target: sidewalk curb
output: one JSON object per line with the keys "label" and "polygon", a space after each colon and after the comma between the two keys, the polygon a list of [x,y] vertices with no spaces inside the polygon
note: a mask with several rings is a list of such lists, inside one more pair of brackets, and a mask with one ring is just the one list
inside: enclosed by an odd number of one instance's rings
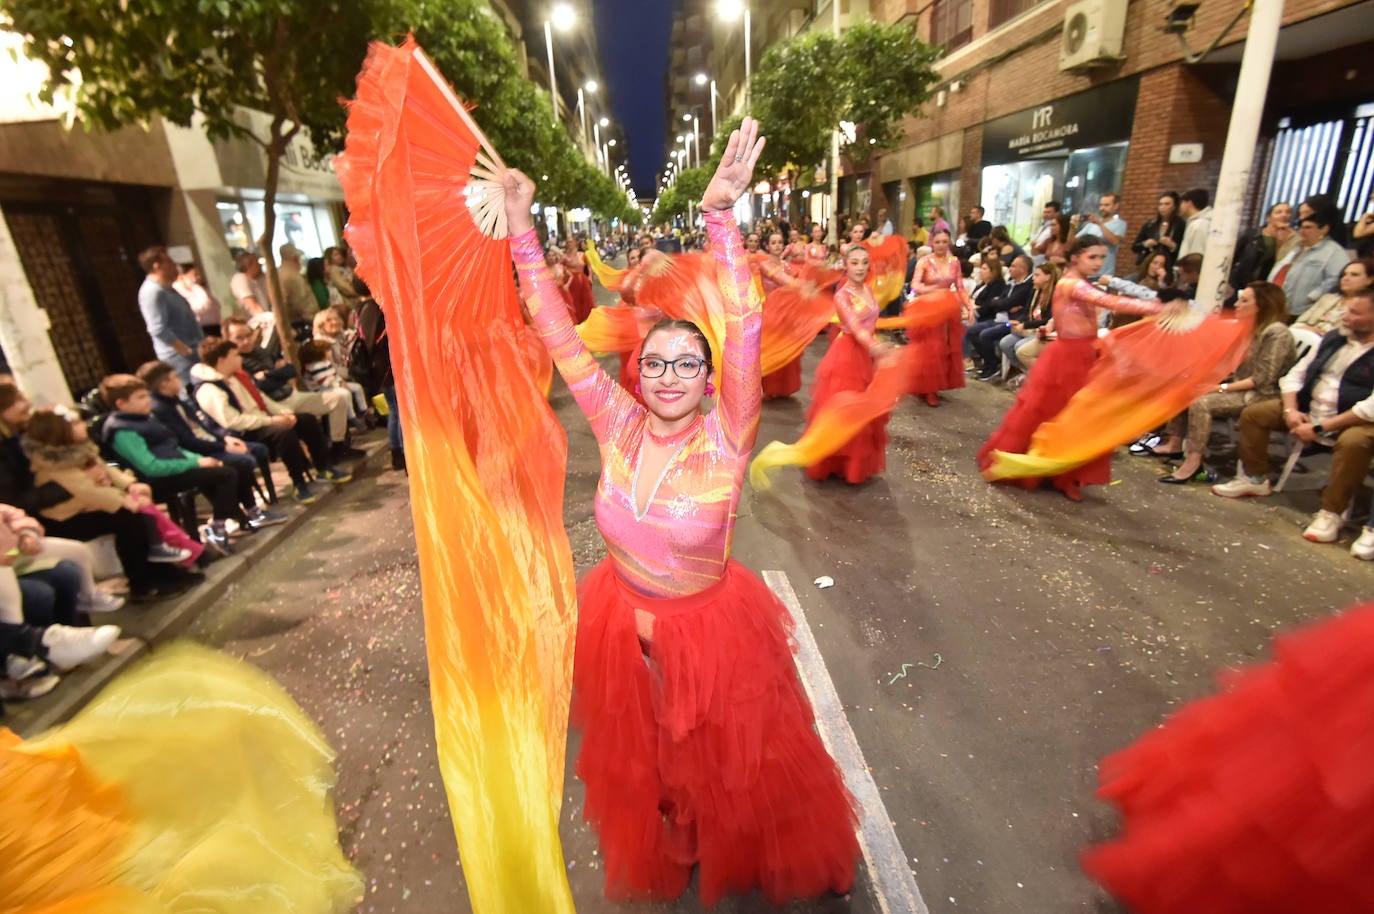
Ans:
{"label": "sidewalk curb", "polygon": [[[130,647],[120,655],[110,655],[97,665],[79,668],[63,676],[63,682],[48,697],[27,702],[6,703],[6,718],[0,718],[0,725],[7,726],[24,738],[30,738],[72,717],[123,671],[147,655],[157,646],[174,640],[191,625],[194,620],[223,596],[226,590],[244,579],[250,571],[269,557],[272,544],[299,528],[335,499],[340,486],[320,483],[318,500],[308,505],[294,505],[286,523],[265,529],[244,540],[235,555],[215,561],[206,571],[204,582],[174,600],[143,610],[122,610],[117,616],[129,612],[142,612],[146,621]],[[355,472],[370,471],[382,466],[390,453],[385,436],[378,440],[356,443],[367,454],[353,463]],[[94,616],[93,624],[101,624],[103,616]]]}

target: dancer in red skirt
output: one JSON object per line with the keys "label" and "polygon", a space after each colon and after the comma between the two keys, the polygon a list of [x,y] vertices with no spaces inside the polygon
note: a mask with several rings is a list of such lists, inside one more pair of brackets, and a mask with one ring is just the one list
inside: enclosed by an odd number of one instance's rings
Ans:
{"label": "dancer in red skirt", "polygon": [[1123,816],[1119,837],[1084,854],[1083,869],[1139,914],[1351,914],[1374,911],[1374,762],[1374,604],[1367,603],[1328,620],[1276,638],[1272,661],[1226,675],[1219,694],[1190,703],[1129,747],[1101,762],[1099,797],[1116,805]]}
{"label": "dancer in red skirt", "polygon": [[[781,257],[784,247],[782,233],[774,232],[767,238],[765,251],[750,256],[751,265],[759,272],[765,296],[764,310],[767,321],[767,295],[796,278],[796,274]],[[764,400],[789,397],[801,390],[802,376],[801,355],[780,368],[762,378]]]}
{"label": "dancer in red skirt", "polygon": [[[890,347],[877,339],[874,332],[879,310],[872,291],[866,284],[870,266],[870,256],[864,244],[850,246],[844,260],[846,279],[835,291],[835,305],[841,329],[817,369],[807,420],[812,422],[831,397],[840,392],[865,390],[873,379],[875,371],[874,360]],[[867,425],[839,451],[806,468],[807,477],[820,481],[837,474],[851,484],[857,484],[885,470],[886,426],[890,414],[885,414]]]}
{"label": "dancer in red skirt", "polygon": [[[584,733],[575,771],[586,785],[585,815],[599,836],[608,896],[615,899],[670,899],[683,892],[696,865],[702,902],[709,907],[726,895],[759,888],[772,903],[850,889],[858,854],[855,813],[838,769],[821,744],[792,660],[789,612],[758,577],[728,557],[744,475],[759,424],[761,315],[731,207],[752,184],[752,171],[763,145],[757,122],[747,117],[732,137],[702,200],[714,262],[705,264],[726,281],[724,364],[714,367],[705,337],[693,323],[663,320],[646,334],[640,359],[641,404],[602,370],[579,340],[543,263],[529,213],[535,191],[533,181],[513,170],[503,176],[513,256],[538,329],[598,440],[604,461],[594,511],[610,556],[580,581],[572,722]],[[721,386],[714,411],[703,417],[699,405],[716,379]]]}
{"label": "dancer in red skirt", "polygon": [[[1096,357],[1097,308],[1138,315],[1158,314],[1165,308],[1161,303],[1114,295],[1100,291],[1085,278],[1099,273],[1106,248],[1099,236],[1082,236],[1068,248],[1068,266],[1056,286],[1051,305],[1057,338],[1038,359],[1003,422],[978,452],[979,469],[989,468],[995,450],[1021,454],[1028,452],[1033,434],[1041,424],[1055,417],[1086,382]],[[1080,486],[1110,482],[1110,452],[1097,459],[1047,481],[1075,502],[1082,499]],[[1028,488],[1038,488],[1045,480],[1035,477],[998,480]],[[1173,307],[1186,310],[1186,302]]]}
{"label": "dancer in red skirt", "polygon": [[[952,319],[947,325],[909,331],[907,344],[920,347],[921,357],[914,362],[918,373],[912,378],[911,394],[924,398],[931,407],[939,405],[938,391],[965,387],[965,377],[962,359],[962,343],[965,324]],[[966,302],[961,263],[950,251],[950,236],[948,231],[936,231],[928,238],[933,252],[919,259],[913,271],[911,286],[917,294],[940,290],[953,290]]]}

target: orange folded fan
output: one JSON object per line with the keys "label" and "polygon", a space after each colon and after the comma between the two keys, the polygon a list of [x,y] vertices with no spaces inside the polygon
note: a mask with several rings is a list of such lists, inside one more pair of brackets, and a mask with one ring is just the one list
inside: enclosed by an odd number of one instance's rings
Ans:
{"label": "orange folded fan", "polygon": [[575,624],[574,574],[562,513],[567,438],[538,387],[512,271],[502,191],[495,179],[504,166],[454,93],[412,38],[399,47],[373,44],[349,108],[346,152],[334,161],[352,214],[346,232],[363,274],[386,313],[410,476],[438,754],[473,910],[479,914],[573,912],[558,832]]}
{"label": "orange folded fan", "polygon": [[1054,476],[1087,463],[1169,420],[1221,383],[1243,361],[1251,339],[1252,323],[1191,315],[1179,324],[1169,325],[1154,317],[1115,330],[1098,341],[1099,354],[1086,383],[1055,418],[1041,425],[1034,435],[1027,455],[996,451],[984,475],[989,480]]}

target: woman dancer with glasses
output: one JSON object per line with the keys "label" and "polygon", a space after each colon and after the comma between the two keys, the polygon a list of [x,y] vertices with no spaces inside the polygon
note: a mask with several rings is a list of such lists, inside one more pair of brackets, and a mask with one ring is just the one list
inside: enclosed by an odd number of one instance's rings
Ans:
{"label": "woman dancer with glasses", "polygon": [[[686,889],[693,865],[700,867],[699,892],[704,905],[758,887],[771,902],[849,890],[858,853],[851,799],[813,727],[813,714],[792,666],[789,613],[760,579],[728,557],[732,527],[759,421],[761,312],[731,208],[751,184],[752,170],[763,146],[756,121],[747,118],[733,135],[701,202],[725,301],[724,349],[719,372],[702,331],[687,321],[661,321],[646,334],[639,360],[643,405],[602,371],[578,338],[542,259],[530,217],[535,185],[517,170],[503,175],[513,255],[537,327],[597,438],[604,461],[594,511],[610,556],[580,581],[572,722],[584,732],[576,772],[586,785],[585,815],[599,834],[608,896],[617,899],[671,899]],[[703,417],[700,400],[713,392],[713,378],[721,384],[714,411]]]}

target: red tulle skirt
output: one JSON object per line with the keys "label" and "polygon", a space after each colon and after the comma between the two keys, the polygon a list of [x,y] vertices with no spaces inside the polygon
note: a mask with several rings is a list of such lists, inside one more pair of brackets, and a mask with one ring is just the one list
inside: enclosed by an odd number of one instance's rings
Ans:
{"label": "red tulle skirt", "polygon": [[908,345],[918,347],[918,357],[912,360],[913,368],[910,393],[916,396],[923,396],[945,390],[965,387],[966,379],[963,363],[962,344],[965,326],[956,314],[943,326],[909,329],[907,333]]}
{"label": "red tulle skirt", "polygon": [[[586,785],[586,817],[599,836],[607,896],[614,900],[664,900],[680,896],[697,864],[701,902],[709,908],[726,895],[760,889],[771,903],[850,890],[859,853],[853,802],[813,726],[813,713],[794,670],[789,612],[757,576],[732,560],[720,582],[701,593],[674,599],[648,599],[626,588],[606,559],[580,580],[572,723],[583,731],[576,772]],[[645,654],[637,633],[636,609],[654,615],[653,639]]]}
{"label": "red tulle skirt", "polygon": [[776,371],[764,376],[761,381],[764,399],[788,397],[800,391],[802,383],[802,359],[800,356]]}
{"label": "red tulle skirt", "polygon": [[1119,838],[1084,853],[1083,868],[1140,914],[1351,914],[1374,911],[1374,660],[1374,604],[1366,604],[1334,619],[1276,639],[1273,661],[1224,678],[1222,694],[1193,702],[1127,749],[1102,761],[1100,797],[1119,806],[1124,820]]}
{"label": "red tulle skirt", "polygon": [[[832,396],[843,391],[863,391],[873,381],[875,371],[873,359],[865,347],[850,334],[840,333],[834,339],[817,369],[807,419],[810,424]],[[833,475],[842,476],[848,483],[857,484],[885,470],[886,428],[891,413],[884,415],[865,426],[846,444],[832,455],[805,468],[806,475],[813,480],[823,480]]]}
{"label": "red tulle skirt", "polygon": [[[1057,340],[1046,347],[1035,363],[1010,410],[999,427],[982,447],[977,457],[980,470],[991,465],[993,451],[999,450],[1011,453],[1027,453],[1037,427],[1060,413],[1076,393],[1086,384],[1096,358],[1096,337]],[[1111,481],[1111,453],[1050,479],[1052,484],[1062,489],[1086,485],[1104,485]],[[1035,477],[1002,479],[997,482],[1037,489],[1045,480]]]}
{"label": "red tulle skirt", "polygon": [[594,295],[590,278],[584,273],[580,271],[574,271],[571,275],[568,287],[572,315],[574,324],[579,324],[585,321],[595,307]]}

